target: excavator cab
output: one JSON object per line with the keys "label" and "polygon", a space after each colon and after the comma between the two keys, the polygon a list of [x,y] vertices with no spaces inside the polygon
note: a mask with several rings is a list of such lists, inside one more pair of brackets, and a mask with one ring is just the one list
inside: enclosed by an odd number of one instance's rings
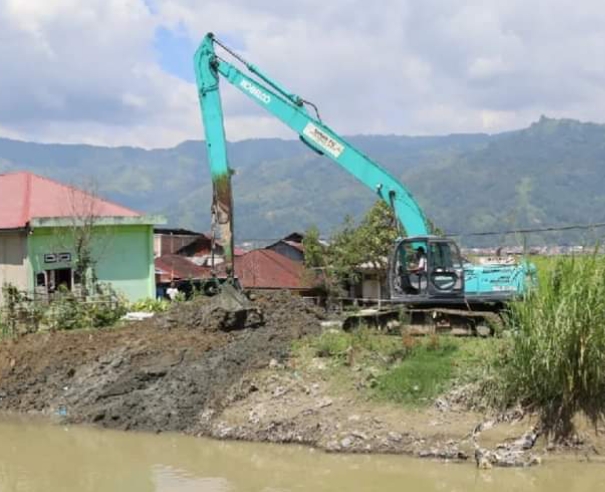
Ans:
{"label": "excavator cab", "polygon": [[449,239],[430,236],[420,236],[402,239],[398,241],[391,257],[389,267],[389,281],[391,292],[391,298],[414,303],[429,303],[433,301],[446,302],[450,300],[457,303],[464,298],[464,274],[462,258],[455,242]]}

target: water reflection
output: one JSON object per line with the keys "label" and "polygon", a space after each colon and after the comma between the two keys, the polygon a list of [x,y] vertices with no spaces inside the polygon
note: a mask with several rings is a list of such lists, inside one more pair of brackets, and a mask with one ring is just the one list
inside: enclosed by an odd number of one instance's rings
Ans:
{"label": "water reflection", "polygon": [[221,492],[260,491],[266,492],[315,491],[463,491],[502,492],[506,491],[569,492],[605,490],[605,465],[565,461],[551,464],[535,469],[477,471],[472,465],[444,464],[393,456],[353,456],[331,455],[295,446],[274,446],[212,441],[181,436],[113,432],[81,427],[60,427],[41,422],[2,419],[0,423],[0,491],[48,492],[71,491],[187,492],[194,491]]}

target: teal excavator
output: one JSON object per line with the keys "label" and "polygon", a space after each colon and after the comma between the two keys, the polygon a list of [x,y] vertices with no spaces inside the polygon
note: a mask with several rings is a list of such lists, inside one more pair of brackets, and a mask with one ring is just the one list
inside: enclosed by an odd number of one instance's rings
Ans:
{"label": "teal excavator", "polygon": [[[229,167],[219,82],[222,78],[294,131],[303,143],[319,154],[325,156],[351,174],[390,206],[399,222],[402,235],[395,243],[389,260],[388,277],[391,304],[403,304],[420,325],[429,319],[431,323],[451,327],[458,324],[479,326],[512,299],[521,295],[533,282],[535,267],[525,262],[510,264],[495,263],[476,265],[463,261],[458,247],[452,239],[432,235],[423,211],[406,187],[378,164],[355,148],[323,122],[315,105],[285,88],[254,65],[248,62],[210,33],[205,36],[194,57],[194,64],[199,98],[204,126],[206,146],[213,184],[212,220],[223,244],[228,285],[238,285],[234,276],[233,259],[234,229],[231,178],[232,171]],[[423,258],[419,269],[418,256]]]}

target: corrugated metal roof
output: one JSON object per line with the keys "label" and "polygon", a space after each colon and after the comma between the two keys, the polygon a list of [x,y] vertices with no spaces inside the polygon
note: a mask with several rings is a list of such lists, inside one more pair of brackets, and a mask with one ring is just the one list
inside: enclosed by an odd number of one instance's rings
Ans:
{"label": "corrugated metal roof", "polygon": [[[177,250],[176,253],[181,255],[188,256],[205,256],[211,253],[211,241],[212,243],[211,237],[201,233],[195,239],[186,245]],[[216,254],[222,254],[222,248],[218,243],[216,246]]]}
{"label": "corrugated metal roof", "polygon": [[211,268],[197,265],[185,257],[174,254],[166,254],[155,259],[155,270],[160,273],[162,283],[163,282],[178,279],[184,280],[189,279],[202,279],[211,277]]}
{"label": "corrugated metal roof", "polygon": [[[248,252],[234,258],[235,273],[244,288],[267,289],[289,289],[296,290],[313,288],[307,278],[303,265],[271,250],[260,249]],[[190,258],[179,255],[164,255],[155,259],[156,272],[160,273],[163,282],[175,279],[201,279],[212,277],[211,268],[199,266],[192,262]],[[225,265],[220,263],[217,267],[217,273],[220,278],[225,274]]]}
{"label": "corrugated metal roof", "polygon": [[0,174],[0,229],[6,229],[25,228],[32,218],[80,217],[93,215],[100,217],[134,217],[142,215],[135,211],[102,199],[81,190],[29,172],[16,172],[14,173]]}
{"label": "corrugated metal roof", "polygon": [[310,287],[305,278],[303,265],[284,256],[272,250],[262,249],[251,251],[241,256],[235,257],[235,272],[244,288],[291,289],[306,289]]}

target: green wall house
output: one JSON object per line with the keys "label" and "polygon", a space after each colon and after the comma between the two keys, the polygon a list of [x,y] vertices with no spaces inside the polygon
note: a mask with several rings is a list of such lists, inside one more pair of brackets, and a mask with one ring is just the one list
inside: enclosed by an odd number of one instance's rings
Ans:
{"label": "green wall house", "polygon": [[[45,296],[62,286],[72,290],[82,289],[81,271],[85,271],[84,282],[91,284],[93,276],[99,282],[108,284],[131,301],[155,297],[155,275],[153,245],[153,226],[164,222],[163,217],[142,215],[137,212],[102,199],[95,195],[28,172],[0,174],[0,285],[11,284],[32,296]],[[83,264],[91,266],[83,269]]]}

